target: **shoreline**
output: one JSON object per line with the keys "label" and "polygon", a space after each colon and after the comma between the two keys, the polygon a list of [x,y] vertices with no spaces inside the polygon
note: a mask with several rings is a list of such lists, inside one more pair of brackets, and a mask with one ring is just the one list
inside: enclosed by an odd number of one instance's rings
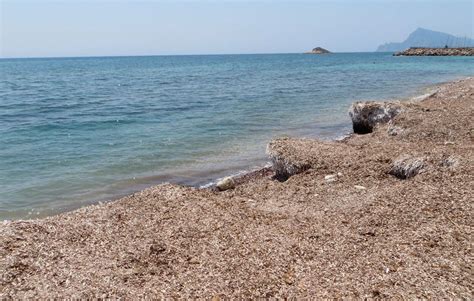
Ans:
{"label": "shoreline", "polygon": [[[172,77],[162,81],[153,76],[141,82],[132,71],[129,75],[133,84],[112,88],[121,81],[117,78],[107,79],[107,74],[101,74],[95,83],[91,72],[87,79],[92,81],[84,92],[93,104],[82,104],[81,98],[72,97],[67,101],[79,106],[76,111],[68,106],[61,106],[57,109],[48,109],[48,115],[35,119],[36,106],[24,107],[35,121],[22,125],[16,131],[15,105],[7,110],[7,131],[1,140],[7,145],[5,158],[0,176],[5,180],[0,193],[0,219],[30,219],[75,209],[84,205],[113,200],[164,182],[201,186],[229,174],[220,172],[226,167],[232,174],[254,166],[252,161],[243,162],[254,157],[262,158],[261,164],[265,165],[265,143],[280,135],[308,137],[350,132],[350,122],[347,117],[347,107],[357,99],[390,99],[412,95],[421,87],[470,73],[468,61],[456,59],[449,63],[439,59],[424,65],[416,59],[396,59],[387,54],[363,54],[339,55],[325,58],[323,63],[302,56],[262,57],[262,62],[268,71],[253,73],[254,79],[241,77],[250,87],[255,83],[256,90],[239,93],[242,86],[221,83],[224,90],[231,92],[220,100],[220,93],[214,94],[211,81],[203,77],[195,77],[206,89],[194,95],[204,102],[196,107],[190,97],[182,98],[183,108],[177,108],[172,117],[160,117],[169,109],[152,109],[176,105],[166,100],[182,94],[165,94],[157,100],[149,95],[175,87]],[[96,101],[92,90],[109,88],[115,91],[132,89],[138,93],[129,97],[119,93],[116,98],[107,96],[113,102],[130,104],[116,107],[117,113],[104,109],[108,105]],[[249,70],[258,58],[240,59],[228,57],[200,65],[199,70],[205,72],[211,66],[226,66],[227,62],[234,62]],[[30,102],[40,104],[42,99],[48,99],[48,107],[55,108],[57,100],[50,99],[47,92],[32,88]],[[158,70],[163,65],[173,68],[169,60],[132,60],[137,66],[149,62]],[[101,61],[97,62],[97,71],[116,65],[127,67],[128,60]],[[18,62],[7,68],[25,65],[25,75],[32,78],[36,76],[30,69],[33,63]],[[301,70],[301,74],[292,74],[292,68],[285,68],[277,72],[279,64],[286,61]],[[89,108],[115,115],[108,117],[94,116],[88,117]],[[85,62],[63,62],[69,67],[90,65]],[[141,97],[150,105],[149,110],[140,108]],[[71,118],[62,119],[56,110],[75,116]],[[41,62],[46,71],[57,62]],[[51,124],[51,128],[36,127],[36,122]],[[377,69],[388,76],[377,80]],[[253,107],[258,108],[258,113],[244,114]],[[68,86],[72,93],[81,81]],[[55,82],[44,82],[51,89],[55,89]],[[234,115],[231,103],[237,104],[238,99],[244,100],[236,106]],[[232,76],[234,69],[226,69],[226,76]],[[186,60],[172,61],[185,67]],[[15,104],[15,95],[10,94],[9,101]],[[173,120],[180,120],[172,132]],[[218,73],[211,73],[210,78],[219,77]],[[207,102],[220,105],[206,107]],[[282,84],[273,87],[273,80]],[[89,127],[99,131],[87,132]],[[236,153],[244,155],[241,161]],[[361,63],[363,68],[353,68]],[[355,74],[358,80],[350,80]],[[139,91],[151,91],[141,95]],[[16,88],[8,85],[7,90]],[[254,96],[258,101],[250,101]]]}
{"label": "shoreline", "polygon": [[[268,161],[264,166],[258,167],[252,169],[242,170],[235,173],[230,173],[219,178],[215,178],[210,182],[206,184],[197,186],[193,185],[183,185],[186,186],[202,189],[206,189],[217,190],[216,186],[218,182],[226,178],[232,178],[236,181],[236,185],[255,180],[263,176],[269,176],[269,173],[273,173],[275,172],[270,161]],[[444,81],[439,83],[427,85],[419,88],[412,96],[398,99],[390,99],[380,100],[383,102],[391,102],[395,101],[406,102],[420,102],[432,96],[437,92],[438,88],[447,84],[459,81],[470,79],[472,77],[460,77],[449,81]],[[340,133],[337,137],[327,140],[331,142],[344,141],[357,134],[350,132],[343,133],[345,134]],[[305,139],[312,139],[325,140],[319,137],[298,137]]]}
{"label": "shoreline", "polygon": [[[252,165],[230,166],[217,166],[213,169],[199,170],[195,167],[192,172],[200,175],[199,177],[193,176],[189,178],[178,175],[187,172],[183,169],[175,169],[173,173],[169,171],[158,174],[145,177],[124,179],[110,186],[121,186],[113,189],[117,191],[113,197],[107,196],[96,198],[81,199],[73,204],[64,204],[63,206],[55,208],[40,208],[29,210],[23,210],[13,211],[4,214],[9,218],[0,219],[0,222],[5,221],[15,221],[40,219],[58,215],[77,210],[86,206],[108,203],[112,202],[150,188],[157,185],[168,184],[173,184],[196,188],[213,188],[220,180],[230,177],[246,177],[247,174],[252,174],[266,169],[270,163],[268,156],[264,155],[259,158],[252,158]],[[457,76],[452,80],[444,81],[437,83],[420,86],[419,88],[410,93],[410,95],[399,99],[401,101],[409,101],[427,96],[442,85],[465,78],[462,76]],[[297,134],[310,131],[306,128],[301,128],[289,136],[296,137],[334,141],[350,137],[352,133],[348,131],[336,133],[332,138],[315,135]],[[133,180],[138,182],[130,185],[120,184],[122,182],[129,182]],[[388,98],[381,101],[388,102],[396,100],[396,98]],[[350,124],[350,118],[347,116],[347,124]],[[168,180],[155,180],[159,178]],[[207,176],[207,181],[202,178]],[[105,193],[105,190],[99,194]],[[28,212],[28,216],[24,215]]]}
{"label": "shoreline", "polygon": [[[6,213],[7,218],[0,218],[0,223],[4,221],[24,221],[47,218],[70,212],[89,206],[114,202],[123,198],[158,185],[167,184],[178,185],[200,189],[213,188],[218,181],[228,177],[247,178],[248,174],[258,173],[268,168],[270,163],[266,154],[259,157],[254,157],[248,160],[248,164],[237,165],[215,166],[211,169],[201,169],[194,167],[191,171],[194,175],[185,177],[181,175],[190,171],[182,168],[178,169],[174,169],[174,172],[167,171],[162,173],[145,177],[124,179],[109,186],[118,186],[113,190],[118,191],[113,197],[103,197],[88,199],[82,199],[72,204],[66,204],[57,208],[38,208],[30,210],[19,210]],[[333,136],[337,138],[324,138],[328,140],[336,140],[346,137],[349,133],[341,134]],[[126,185],[121,182],[137,181],[136,183]],[[301,135],[295,135],[298,137],[304,137]],[[28,216],[24,215],[28,212]],[[112,190],[111,188],[106,190]]]}
{"label": "shoreline", "polygon": [[469,298],[472,293],[472,261],[468,255],[473,236],[474,150],[472,139],[474,104],[474,77],[436,85],[436,91],[408,100],[352,104],[354,129],[361,129],[360,121],[369,133],[351,135],[336,142],[305,138],[278,138],[269,143],[267,152],[273,163],[273,170],[257,170],[236,180],[235,188],[223,191],[166,184],[155,186],[114,201],[88,206],[69,212],[37,220],[5,221],[0,224],[0,298],[93,297],[115,298],[176,297],[254,298],[258,297],[381,298]]}

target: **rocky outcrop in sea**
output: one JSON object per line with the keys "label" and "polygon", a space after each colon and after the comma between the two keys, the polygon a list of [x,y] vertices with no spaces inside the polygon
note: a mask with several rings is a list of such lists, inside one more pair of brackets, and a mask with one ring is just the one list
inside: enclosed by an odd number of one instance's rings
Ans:
{"label": "rocky outcrop in sea", "polygon": [[305,53],[307,54],[327,54],[331,53],[331,52],[325,49],[320,47],[317,47],[308,52]]}

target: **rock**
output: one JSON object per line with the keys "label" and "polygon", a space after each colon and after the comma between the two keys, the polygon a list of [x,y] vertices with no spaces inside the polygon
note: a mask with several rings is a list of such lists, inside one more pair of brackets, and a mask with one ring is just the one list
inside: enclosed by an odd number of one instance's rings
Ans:
{"label": "rock", "polygon": [[323,178],[328,182],[333,182],[337,180],[337,175],[327,175]]}
{"label": "rock", "polygon": [[298,174],[306,170],[311,166],[307,165],[301,165],[292,163],[281,158],[274,156],[276,157],[271,157],[271,159],[275,173],[277,179],[283,180],[287,179],[293,175]]}
{"label": "rock", "polygon": [[320,47],[317,47],[308,52],[305,53],[307,54],[327,54],[331,53],[331,52],[325,49]]}
{"label": "rock", "polygon": [[355,185],[354,188],[358,190],[366,190],[366,187],[359,185]]}
{"label": "rock", "polygon": [[354,132],[358,134],[364,134],[371,133],[377,124],[384,123],[388,122],[401,112],[401,106],[392,103],[376,102],[355,102],[350,106],[349,114],[352,120],[353,128]]}
{"label": "rock", "polygon": [[403,156],[395,161],[392,165],[389,174],[393,175],[400,179],[407,179],[415,176],[420,173],[425,166],[424,158],[412,158],[408,156]]}
{"label": "rock", "polygon": [[219,191],[223,191],[235,188],[235,180],[231,177],[226,177],[221,180],[217,182],[216,187]]}
{"label": "rock", "polygon": [[281,181],[285,181],[293,175],[298,174],[305,171],[311,167],[307,162],[296,160],[292,160],[292,158],[284,154],[283,150],[279,148],[281,142],[290,139],[281,139],[279,140],[274,140],[268,144],[266,152],[270,159],[272,163],[272,167],[275,173],[275,178]]}
{"label": "rock", "polygon": [[[316,170],[320,169],[325,170],[335,162],[337,154],[344,154],[349,157],[356,150],[344,143],[336,142],[318,141],[318,140],[302,138],[289,138],[280,138],[270,141],[267,147],[267,153],[272,162],[272,168],[276,174],[275,179],[283,181],[296,174],[305,172],[309,169]],[[327,174],[330,172],[336,174],[338,170],[333,170],[326,173]],[[322,174],[321,178],[325,178]]]}

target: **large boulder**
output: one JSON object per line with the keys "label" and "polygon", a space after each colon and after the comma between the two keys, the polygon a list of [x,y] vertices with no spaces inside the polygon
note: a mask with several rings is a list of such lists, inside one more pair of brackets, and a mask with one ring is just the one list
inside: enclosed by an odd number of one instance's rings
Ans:
{"label": "large boulder", "polygon": [[352,120],[353,128],[354,132],[358,134],[364,134],[371,133],[377,124],[384,123],[388,122],[401,112],[401,107],[397,104],[381,102],[355,102],[350,106],[349,114]]}
{"label": "large boulder", "polygon": [[223,191],[231,189],[234,189],[236,185],[236,183],[233,177],[226,177],[217,182],[216,187],[219,191]]}
{"label": "large boulder", "polygon": [[305,157],[301,156],[295,152],[297,145],[301,145],[302,140],[298,140],[289,138],[281,138],[271,141],[267,146],[267,153],[272,163],[272,167],[275,173],[276,179],[283,181],[287,180],[291,176],[302,172],[310,168],[310,164]]}

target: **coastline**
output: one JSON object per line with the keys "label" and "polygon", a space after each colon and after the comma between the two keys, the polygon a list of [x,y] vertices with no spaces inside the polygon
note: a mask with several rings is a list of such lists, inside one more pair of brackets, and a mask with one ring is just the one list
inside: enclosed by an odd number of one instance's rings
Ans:
{"label": "coastline", "polygon": [[[220,177],[215,178],[211,181],[202,185],[184,185],[187,186],[203,189],[207,189],[216,190],[216,186],[218,182],[226,178],[231,178],[235,179],[237,185],[257,179],[263,176],[272,176],[269,174],[275,172],[270,161],[268,161],[265,165],[256,168],[240,170],[240,171],[233,173],[228,173]],[[450,83],[469,79],[472,77],[459,77],[450,81],[446,81],[421,87],[415,92],[411,96],[398,99],[388,99],[380,100],[383,102],[392,102],[396,101],[405,102],[420,102],[432,96],[437,92],[439,88]],[[297,136],[298,138],[309,139],[314,139],[331,142],[344,141],[357,134],[350,132],[344,132],[331,139],[323,139],[317,136]]]}
{"label": "coastline", "polygon": [[[90,206],[38,220],[7,221],[0,224],[0,270],[4,271],[0,284],[0,297],[151,297],[194,297],[198,296],[239,297],[399,297],[470,296],[469,263],[463,263],[462,256],[472,235],[472,200],[472,188],[468,184],[472,178],[472,120],[474,81],[472,77],[435,86],[435,92],[394,103],[403,107],[400,114],[368,135],[352,134],[338,142],[301,138],[276,139],[269,145],[270,154],[293,169],[286,182],[273,180],[275,170],[262,169],[237,177],[236,188],[225,192],[168,184],[155,186],[114,201]],[[387,173],[402,156],[422,159],[425,168],[412,179],[402,180]]]}
{"label": "coastline", "polygon": [[[193,104],[193,89],[187,87],[178,107],[170,114],[165,113],[169,105],[176,106],[169,99],[183,94],[170,94],[163,98],[149,96],[179,87],[172,77],[162,81],[155,77],[161,66],[169,65],[169,59],[119,59],[36,62],[24,61],[6,65],[7,69],[25,65],[25,85],[37,76],[30,68],[39,63],[47,73],[51,64],[60,64],[67,69],[95,65],[87,77],[87,88],[80,93],[82,97],[68,99],[78,110],[63,105],[59,99],[50,99],[46,91],[56,89],[53,81],[41,81],[48,89],[32,90],[23,97],[35,105],[25,107],[27,115],[36,121],[24,124],[15,112],[16,105],[9,106],[2,116],[6,113],[7,127],[0,140],[6,145],[0,175],[3,184],[0,190],[0,219],[27,219],[48,216],[76,209],[85,205],[117,199],[164,182],[196,186],[204,185],[213,180],[257,166],[252,159],[258,157],[262,166],[266,163],[265,146],[270,140],[279,136],[318,137],[350,132],[350,122],[347,115],[349,105],[358,99],[388,100],[412,95],[421,87],[471,73],[467,59],[432,59],[428,64],[419,58],[399,59],[383,53],[338,54],[318,58],[295,55],[259,56],[254,57],[188,58],[191,62],[206,61],[197,71],[206,72],[212,66],[225,69],[225,76],[234,78],[234,71],[226,68],[228,62],[234,62],[243,68],[240,72],[250,72],[254,63],[260,61],[265,65],[264,72],[251,73],[251,77],[235,77],[239,81],[244,81],[245,85],[234,85],[224,81],[217,81],[227,96],[220,100],[220,93],[215,94],[212,83],[221,76],[214,72],[210,78],[202,77],[195,79],[205,88],[194,95],[201,100],[198,105]],[[150,63],[156,72],[145,81],[139,80],[139,76],[125,67],[130,63],[142,66]],[[115,66],[121,66],[131,82],[123,87],[120,78],[109,78],[102,71]],[[97,101],[93,91],[99,89],[109,90],[106,102]],[[65,95],[76,92],[83,81],[70,81]],[[35,119],[36,113],[43,105],[48,107],[47,114]],[[174,65],[185,66],[187,58],[172,60]],[[281,69],[280,65],[297,67],[301,72],[293,73],[293,67]],[[133,97],[121,93],[122,89],[134,91]],[[15,94],[10,94],[7,101],[15,104]],[[257,88],[246,91],[239,91],[247,85]],[[92,75],[99,71],[99,81],[95,82]],[[379,71],[386,75],[380,81],[376,75]],[[88,115],[91,109],[101,113]],[[64,115],[74,114],[72,118],[63,118]],[[37,124],[51,124],[44,128]],[[113,110],[104,109],[110,105]]]}
{"label": "coastline", "polygon": [[[69,205],[65,204],[57,208],[43,208],[38,211],[29,210],[13,211],[5,214],[6,218],[0,219],[0,222],[7,220],[31,220],[53,216],[73,211],[86,206],[113,202],[125,197],[157,185],[166,184],[174,184],[197,188],[212,188],[221,180],[228,177],[243,177],[247,178],[247,174],[257,173],[266,169],[271,163],[265,154],[261,154],[260,156],[251,158],[244,163],[237,165],[220,165],[206,168],[180,169],[168,170],[157,174],[139,178],[130,178],[122,180],[101,191],[91,192],[91,197],[87,198],[82,198]],[[345,125],[341,124],[341,130],[336,133],[327,134],[323,136],[314,133],[314,129],[310,126],[307,128],[295,129],[287,136],[304,138],[318,139],[328,141],[345,139],[351,135],[350,129],[345,129]],[[454,81],[460,80],[465,77],[459,76],[450,80],[422,86],[400,99],[402,101],[410,101],[430,94],[439,86]],[[112,197],[108,196],[99,196],[113,190],[114,192]],[[392,97],[381,100],[387,102],[397,100]],[[194,175],[191,176],[183,176],[190,172]],[[350,125],[350,120],[348,117],[346,125]],[[226,158],[232,160],[236,158]]]}

